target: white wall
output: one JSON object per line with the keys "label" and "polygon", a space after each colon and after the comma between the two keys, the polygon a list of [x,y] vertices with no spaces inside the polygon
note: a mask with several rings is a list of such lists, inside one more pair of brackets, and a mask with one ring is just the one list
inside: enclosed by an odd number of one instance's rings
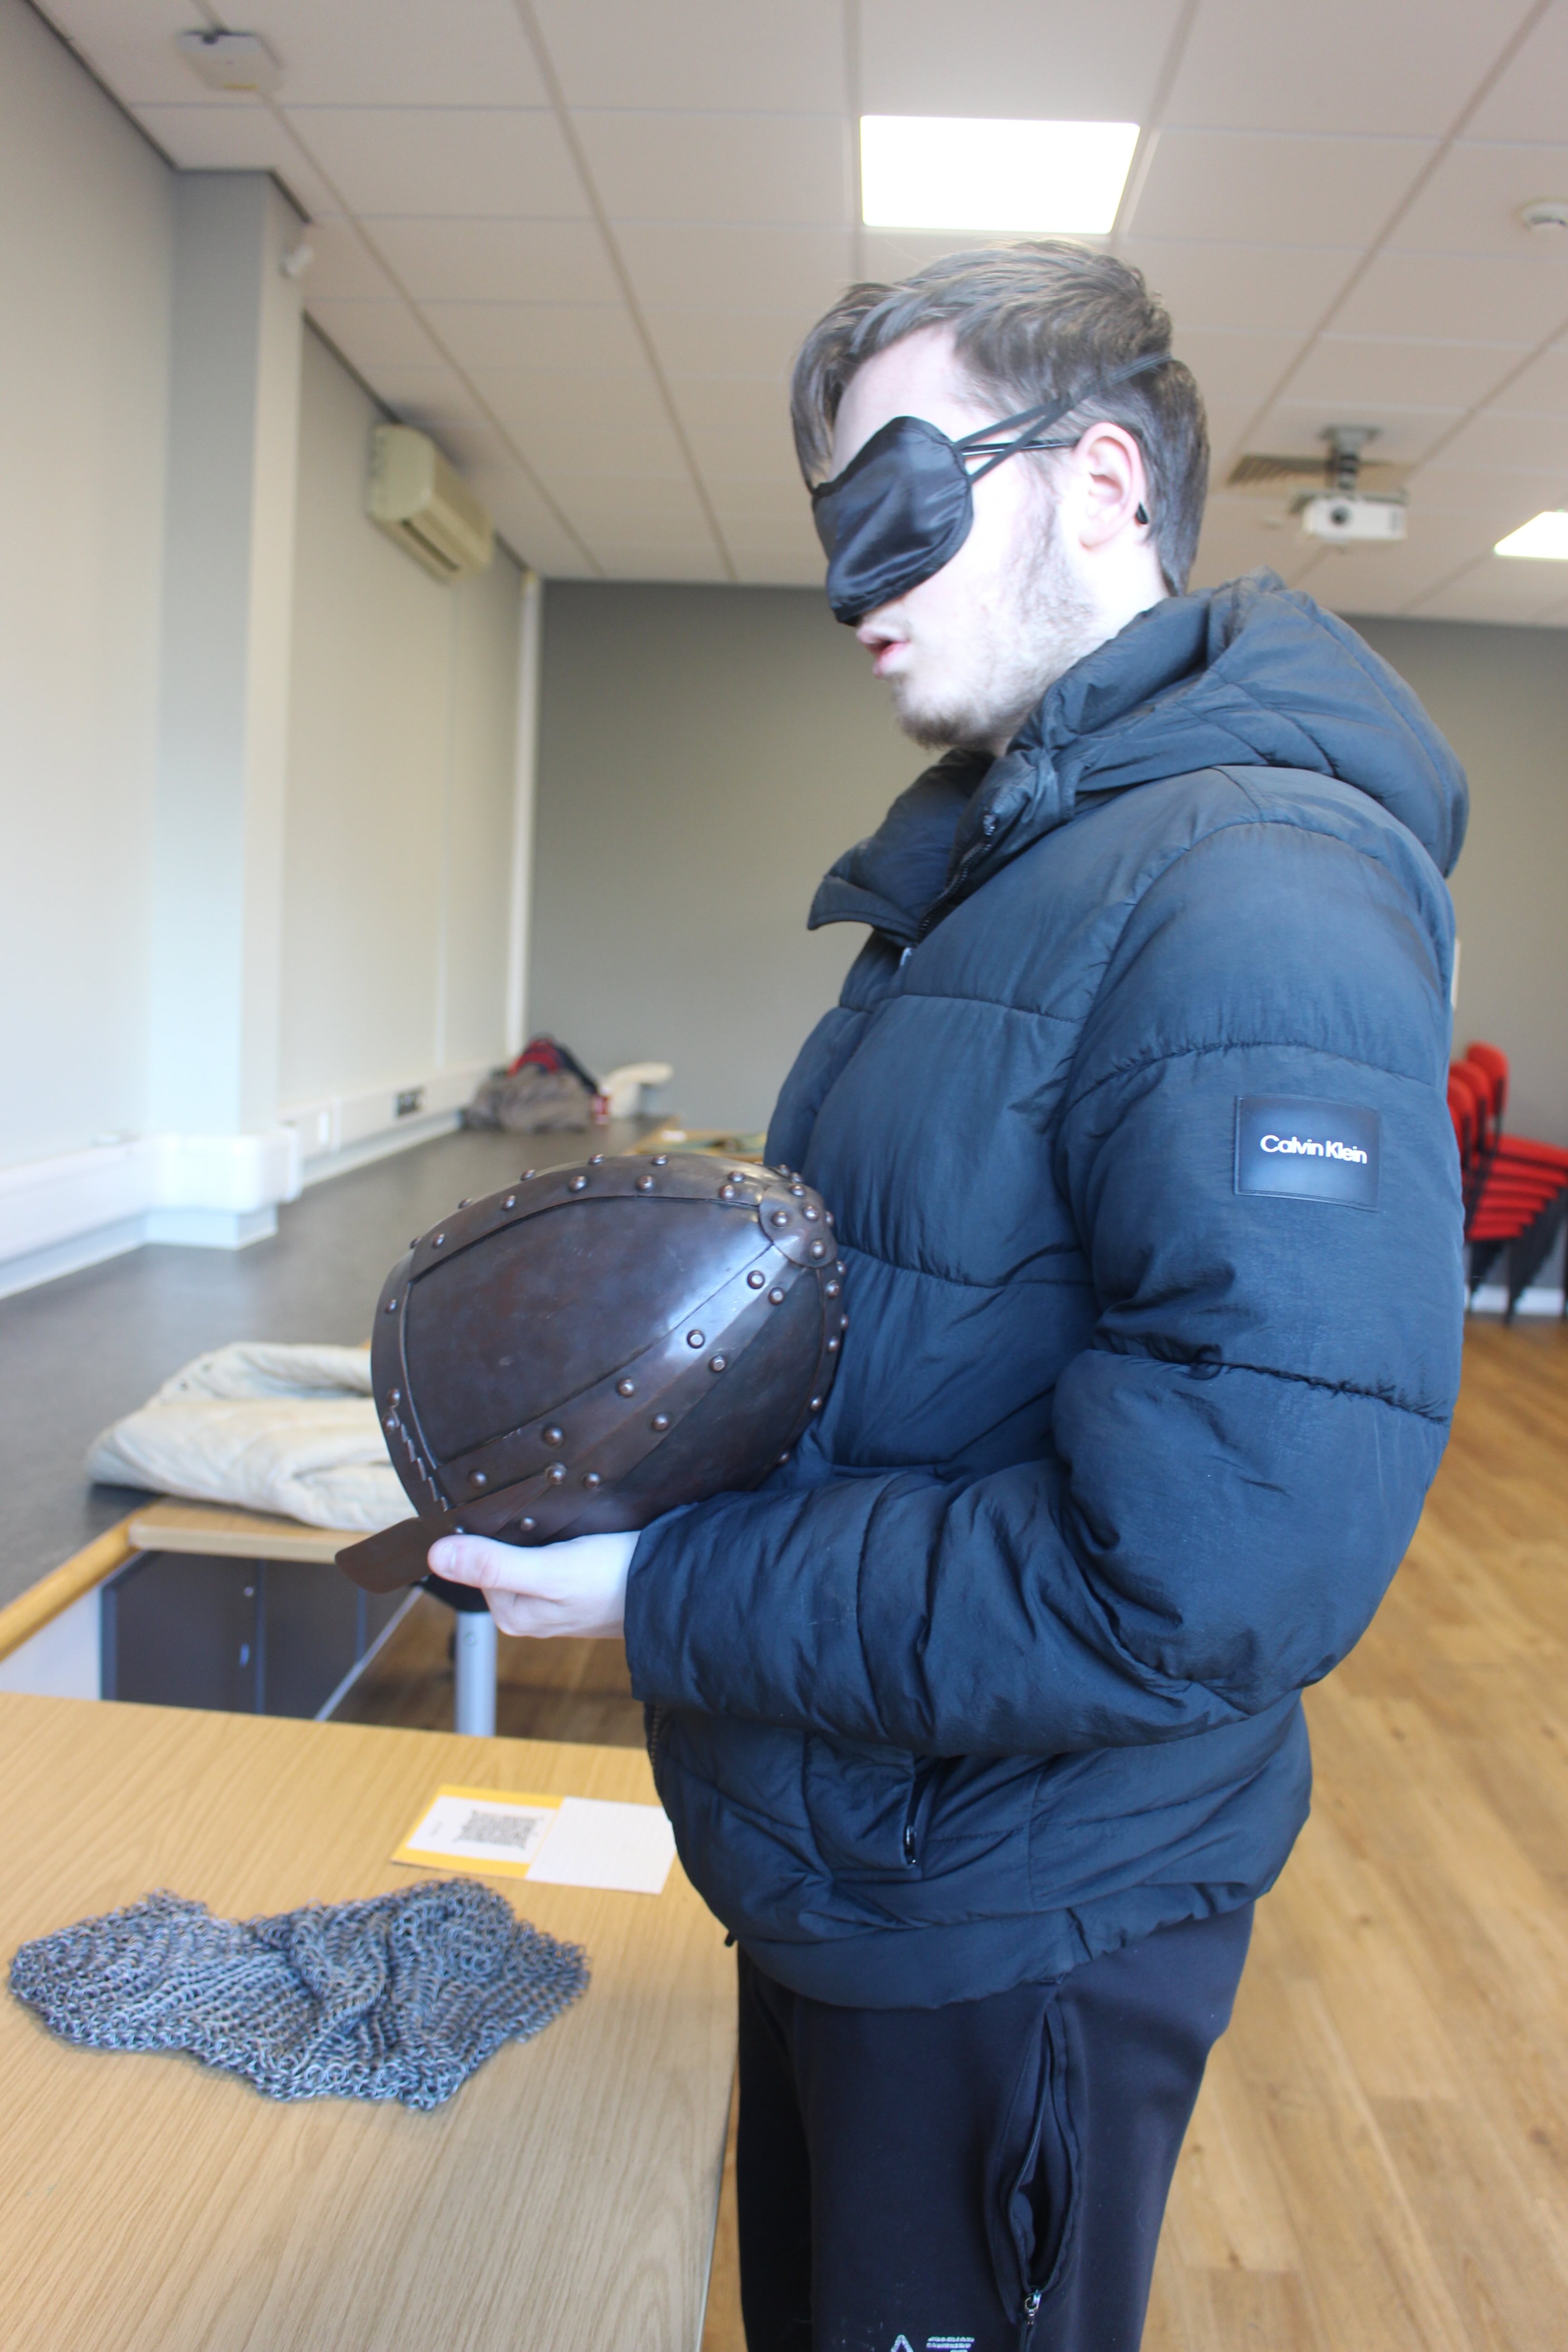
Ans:
{"label": "white wall", "polygon": [[368,439],[382,413],[318,336],[307,333],[302,378],[282,938],[280,1097],[284,1108],[428,1079],[493,1062],[502,1053],[521,573],[500,550],[488,572],[454,589],[434,581],[364,517]]}
{"label": "white wall", "polygon": [[147,980],[172,252],[171,173],[32,12],[16,0],[0,0],[0,310],[6,355],[0,368],[0,429],[8,559],[0,571],[0,793],[6,882],[0,941],[0,1166],[62,1152],[142,1125],[147,1063]]}

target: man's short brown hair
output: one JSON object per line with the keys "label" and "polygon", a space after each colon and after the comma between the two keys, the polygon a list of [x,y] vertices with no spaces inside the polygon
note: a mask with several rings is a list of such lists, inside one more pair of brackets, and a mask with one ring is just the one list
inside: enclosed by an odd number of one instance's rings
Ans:
{"label": "man's short brown hair", "polygon": [[[1076,404],[1051,434],[1074,436],[1100,420],[1119,424],[1136,438],[1144,458],[1153,538],[1166,584],[1173,593],[1184,590],[1195,551],[1206,494],[1209,452],[1203,399],[1190,370],[1170,354],[1172,321],[1136,268],[1110,254],[1063,241],[1043,240],[941,257],[897,284],[853,285],[807,336],[795,362],[791,406],[797,454],[807,483],[820,481],[829,469],[834,423],[847,383],[870,356],[921,329],[945,325],[952,332],[961,362],[978,393],[996,403],[999,416],[1075,394]],[[1116,368],[1147,354],[1165,355],[1166,363],[1103,392],[1104,379]]]}

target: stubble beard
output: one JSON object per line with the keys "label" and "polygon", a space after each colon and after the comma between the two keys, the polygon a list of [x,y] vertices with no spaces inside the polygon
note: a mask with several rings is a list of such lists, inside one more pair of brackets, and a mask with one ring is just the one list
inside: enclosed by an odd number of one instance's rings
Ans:
{"label": "stubble beard", "polygon": [[902,730],[924,749],[996,750],[1008,742],[1048,688],[1104,637],[1092,607],[1073,582],[1062,559],[1053,507],[1040,499],[1041,527],[1024,540],[1016,555],[1004,600],[1007,621],[974,641],[967,664],[971,676],[941,680],[924,703],[916,699],[910,680],[892,680],[894,714]]}

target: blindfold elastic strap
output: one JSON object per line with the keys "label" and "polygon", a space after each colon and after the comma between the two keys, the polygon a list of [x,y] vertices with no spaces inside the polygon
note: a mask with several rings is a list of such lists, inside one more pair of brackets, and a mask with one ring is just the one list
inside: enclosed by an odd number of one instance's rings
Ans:
{"label": "blindfold elastic strap", "polygon": [[[1168,363],[1170,353],[1147,354],[1114,371],[1089,390],[1037,408],[1017,413],[953,442],[961,457],[984,456],[988,461],[968,477],[972,483],[980,479],[1014,454],[1075,446],[1071,441],[1047,441],[1037,437],[1061,420],[1074,407],[1099,397],[1124,381]],[[1008,443],[998,446],[994,436],[1017,426],[1027,428]]]}

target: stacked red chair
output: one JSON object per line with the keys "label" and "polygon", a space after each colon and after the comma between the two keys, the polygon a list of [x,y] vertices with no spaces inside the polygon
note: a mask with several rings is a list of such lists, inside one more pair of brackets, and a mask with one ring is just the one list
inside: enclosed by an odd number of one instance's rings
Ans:
{"label": "stacked red chair", "polygon": [[1568,1218],[1568,1150],[1503,1133],[1509,1079],[1509,1058],[1500,1048],[1477,1041],[1449,1067],[1448,1103],[1461,1157],[1471,1294],[1501,1265],[1509,1320],[1548,1258]]}

